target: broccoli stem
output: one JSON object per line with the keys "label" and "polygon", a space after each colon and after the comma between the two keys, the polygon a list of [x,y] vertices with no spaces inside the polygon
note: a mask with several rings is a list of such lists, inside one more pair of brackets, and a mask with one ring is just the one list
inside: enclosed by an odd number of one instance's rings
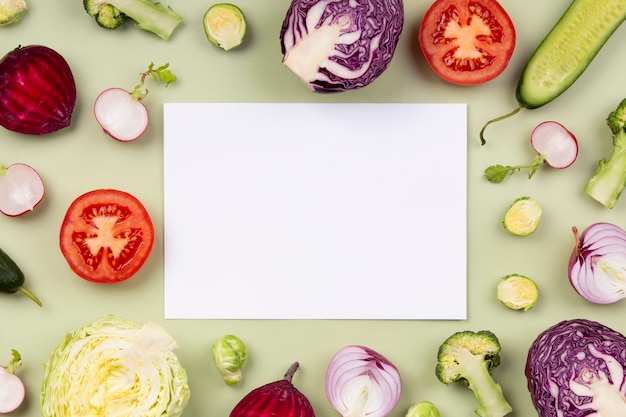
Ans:
{"label": "broccoli stem", "polygon": [[626,146],[619,146],[622,144],[626,145],[626,133],[622,131],[616,134],[613,141],[615,145],[609,158],[601,160],[595,174],[589,181],[585,187],[584,191],[607,208],[612,209],[615,205],[626,185]]}
{"label": "broccoli stem", "polygon": [[488,365],[481,356],[474,355],[468,350],[462,349],[463,357],[458,360],[465,365],[463,375],[468,382],[468,386],[473,392],[479,404],[479,408],[474,411],[479,417],[502,417],[512,412],[512,408],[504,397],[500,384],[496,383],[489,372]]}
{"label": "broccoli stem", "polygon": [[160,3],[153,3],[149,0],[108,0],[107,3],[118,9],[127,16],[136,22],[137,27],[154,33],[163,39],[167,40],[171,35],[182,19],[171,7],[164,8]]}

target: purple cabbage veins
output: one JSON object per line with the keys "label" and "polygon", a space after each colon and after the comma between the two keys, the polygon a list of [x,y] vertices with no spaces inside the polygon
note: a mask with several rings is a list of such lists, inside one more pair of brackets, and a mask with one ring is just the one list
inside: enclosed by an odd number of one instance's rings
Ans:
{"label": "purple cabbage veins", "polygon": [[626,357],[626,339],[623,335],[600,323],[583,319],[575,319],[560,322],[540,334],[530,347],[526,365],[526,375],[533,404],[541,417],[611,417],[626,416],[626,390],[625,377]]}
{"label": "purple cabbage veins", "polygon": [[368,85],[384,72],[390,64],[403,27],[404,13],[402,0],[292,0],[281,29],[280,38],[284,64],[315,92],[339,92],[357,89]]}

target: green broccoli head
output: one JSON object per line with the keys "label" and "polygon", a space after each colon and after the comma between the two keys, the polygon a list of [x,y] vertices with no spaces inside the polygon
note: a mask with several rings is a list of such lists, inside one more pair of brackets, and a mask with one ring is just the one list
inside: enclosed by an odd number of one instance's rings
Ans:
{"label": "green broccoli head", "polygon": [[608,158],[604,158],[599,161],[596,171],[585,187],[584,191],[601,204],[610,209],[614,207],[623,191],[626,186],[626,98],[620,102],[620,104],[607,116],[607,123],[612,133],[612,138],[613,148]]}
{"label": "green broccoli head", "polygon": [[474,366],[477,362],[489,370],[500,365],[500,345],[496,335],[489,331],[484,330],[478,332],[466,331],[458,332],[449,337],[439,348],[438,359],[436,370],[436,374],[439,380],[447,385],[456,381],[468,386],[468,381],[466,377],[468,369],[468,365]]}
{"label": "green broccoli head", "polygon": [[108,29],[115,29],[122,25],[124,18],[127,17],[135,21],[137,27],[154,33],[167,41],[177,26],[182,22],[182,18],[177,14],[170,7],[166,8],[159,3],[155,3],[150,0],[83,0],[84,9],[89,15],[94,17],[99,25]]}
{"label": "green broccoli head", "polygon": [[[92,14],[94,8],[86,9],[90,15],[94,16],[99,26],[109,29],[115,29],[122,25],[124,17],[124,14],[122,13],[116,8],[109,4],[106,4],[101,7],[96,12]],[[84,0],[84,2],[87,6],[89,4],[89,0]]]}
{"label": "green broccoli head", "polygon": [[500,364],[500,351],[501,347],[498,338],[490,331],[484,330],[479,332],[467,331],[457,332],[444,341],[439,349],[436,370],[436,376],[443,384],[450,384],[456,382],[468,387],[472,390],[479,403],[479,408],[475,409],[476,414],[482,417],[502,417],[513,410],[504,397],[500,385],[493,380],[490,371]]}
{"label": "green broccoli head", "polygon": [[621,102],[615,110],[610,113],[607,119],[607,123],[613,134],[617,135],[625,132],[626,118],[626,99],[621,101]]}

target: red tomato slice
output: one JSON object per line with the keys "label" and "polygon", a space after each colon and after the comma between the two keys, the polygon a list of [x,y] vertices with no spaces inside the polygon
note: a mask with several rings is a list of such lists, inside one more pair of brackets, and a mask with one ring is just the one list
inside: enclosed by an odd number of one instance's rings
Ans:
{"label": "red tomato slice", "polygon": [[445,81],[460,85],[474,85],[490,81],[502,73],[507,66],[515,48],[516,38],[515,28],[508,14],[496,0],[436,0],[426,12],[420,26],[419,41],[423,53],[434,72]]}
{"label": "red tomato slice", "polygon": [[84,280],[100,283],[115,283],[129,279],[143,266],[151,251],[154,241],[154,227],[148,212],[139,200],[126,192],[110,189],[98,189],[86,193],[78,197],[69,207],[62,224],[60,234],[60,248],[71,269]]}

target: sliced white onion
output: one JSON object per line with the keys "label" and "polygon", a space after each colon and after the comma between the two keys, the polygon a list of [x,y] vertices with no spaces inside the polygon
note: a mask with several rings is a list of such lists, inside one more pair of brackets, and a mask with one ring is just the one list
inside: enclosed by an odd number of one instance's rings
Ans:
{"label": "sliced white onion", "polygon": [[367,347],[356,345],[349,345],[339,350],[331,360],[327,370],[325,385],[327,398],[334,409],[344,417],[385,417],[392,411],[399,401],[402,386],[400,374],[395,366],[387,359],[377,352]]}

